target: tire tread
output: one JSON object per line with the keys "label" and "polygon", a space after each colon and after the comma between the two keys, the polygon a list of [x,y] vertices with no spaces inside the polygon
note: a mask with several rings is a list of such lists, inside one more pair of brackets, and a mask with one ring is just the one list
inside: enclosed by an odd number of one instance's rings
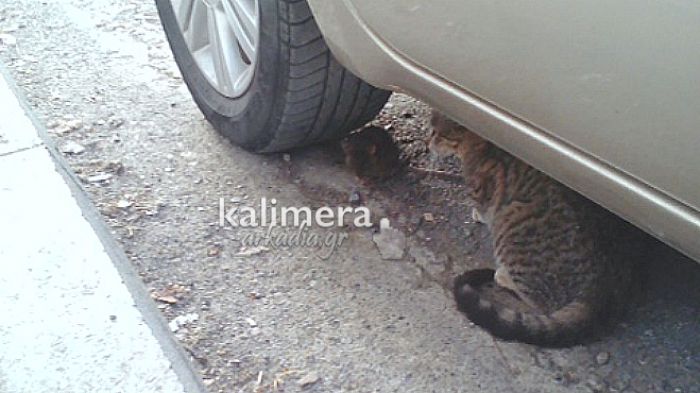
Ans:
{"label": "tire tread", "polygon": [[323,39],[306,0],[277,0],[279,4],[280,38],[283,48],[283,58],[288,60],[288,74],[284,75],[285,85],[282,90],[285,91],[277,135],[262,151],[281,151],[330,139],[340,138],[346,133],[362,126],[373,118],[385,103],[390,93],[367,84],[340,65],[331,54]]}

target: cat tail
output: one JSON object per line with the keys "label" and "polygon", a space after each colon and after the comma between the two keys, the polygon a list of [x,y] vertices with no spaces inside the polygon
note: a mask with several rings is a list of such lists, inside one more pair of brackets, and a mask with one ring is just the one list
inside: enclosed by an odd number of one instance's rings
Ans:
{"label": "cat tail", "polygon": [[473,323],[482,327],[498,338],[509,341],[517,341],[547,347],[563,347],[575,345],[580,343],[591,334],[595,324],[594,314],[590,306],[579,302],[573,302],[548,315],[534,312],[522,312],[513,310],[505,306],[494,303],[482,297],[478,288],[493,281],[495,272],[493,269],[478,269],[468,271],[455,279],[454,294],[459,310],[466,314]]}

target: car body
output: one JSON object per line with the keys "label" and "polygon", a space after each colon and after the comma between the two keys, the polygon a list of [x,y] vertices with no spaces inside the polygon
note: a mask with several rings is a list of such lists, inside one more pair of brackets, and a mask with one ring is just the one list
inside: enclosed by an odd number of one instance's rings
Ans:
{"label": "car body", "polygon": [[412,95],[449,114],[469,128],[697,260],[700,256],[700,95],[700,6],[693,2],[588,1],[584,2],[546,1],[512,2],[457,0],[422,1],[416,0],[308,0],[316,22],[336,59],[355,74],[375,86]]}

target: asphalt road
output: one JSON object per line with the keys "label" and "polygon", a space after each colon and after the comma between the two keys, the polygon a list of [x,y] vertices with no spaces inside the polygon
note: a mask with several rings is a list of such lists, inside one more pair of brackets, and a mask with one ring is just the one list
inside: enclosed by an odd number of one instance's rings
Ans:
{"label": "asphalt road", "polygon": [[[597,391],[656,392],[700,392],[700,266],[660,245],[648,258],[646,296],[636,311],[606,338],[590,345],[561,350],[544,350],[530,346],[496,341],[456,313],[448,288],[451,277],[469,267],[489,262],[485,230],[469,220],[470,212],[459,182],[423,178],[409,172],[373,190],[357,186],[333,147],[311,148],[286,155],[253,156],[218,136],[195,107],[172,60],[152,2],[93,0],[5,0],[0,11],[0,56],[52,134],[150,290],[211,392],[343,392],[586,392]],[[275,198],[280,206],[339,206],[356,191],[372,210],[374,223],[386,216],[406,238],[406,254],[400,260],[383,260],[373,239],[376,228],[341,228],[316,232],[348,237],[328,259],[319,258],[316,247],[241,247],[240,236],[261,233],[261,229],[236,229],[219,226],[219,201],[255,206],[263,198]],[[407,97],[396,94],[377,122],[391,126],[405,154],[415,165],[455,169],[454,162],[432,162],[425,153],[426,106]]]}

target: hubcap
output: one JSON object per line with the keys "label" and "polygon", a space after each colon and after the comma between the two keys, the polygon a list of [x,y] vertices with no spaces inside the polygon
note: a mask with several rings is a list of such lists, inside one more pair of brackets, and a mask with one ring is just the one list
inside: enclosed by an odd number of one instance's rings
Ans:
{"label": "hubcap", "polygon": [[172,0],[173,8],[184,39],[197,65],[213,87],[223,95],[234,98],[243,94],[251,84],[256,64],[260,32],[259,0]]}

